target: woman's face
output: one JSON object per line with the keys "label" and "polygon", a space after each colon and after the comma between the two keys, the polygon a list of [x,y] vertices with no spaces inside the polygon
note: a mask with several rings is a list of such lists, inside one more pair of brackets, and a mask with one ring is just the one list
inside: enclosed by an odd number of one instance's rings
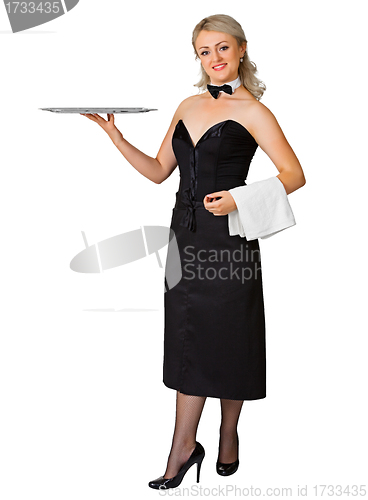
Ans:
{"label": "woman's face", "polygon": [[202,30],[199,34],[195,43],[196,50],[205,71],[213,84],[218,85],[235,80],[237,78],[240,59],[244,54],[246,47],[246,43],[239,47],[237,41],[233,36],[226,33]]}

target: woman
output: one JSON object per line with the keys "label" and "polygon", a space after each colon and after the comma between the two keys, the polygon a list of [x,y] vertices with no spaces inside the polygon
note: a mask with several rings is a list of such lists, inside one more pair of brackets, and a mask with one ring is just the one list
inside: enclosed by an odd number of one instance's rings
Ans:
{"label": "woman", "polygon": [[[196,57],[201,63],[202,78],[196,86],[207,91],[187,98],[178,106],[156,158],[149,157],[126,141],[114,124],[114,116],[109,114],[107,121],[98,115],[84,115],[102,127],[129,163],[143,175],[158,184],[167,179],[179,164],[180,182],[171,222],[176,238],[183,267],[182,277],[178,284],[165,292],[165,323],[163,380],[166,386],[176,390],[176,414],[174,434],[165,474],[148,483],[153,489],[178,487],[187,470],[197,462],[197,483],[204,452],[202,445],[196,441],[196,432],[206,397],[219,398],[221,403],[221,426],[216,470],[221,475],[232,475],[239,466],[237,425],[243,401],[260,399],[266,397],[265,327],[262,279],[258,239],[250,241],[240,235],[230,236],[226,216],[238,208],[229,190],[244,185],[251,160],[258,146],[264,150],[280,172],[278,177],[288,194],[305,185],[305,179],[301,166],[271,111],[259,102],[266,87],[256,76],[256,65],[249,60],[245,35],[239,23],[228,15],[214,15],[204,19],[194,28],[192,42]],[[166,266],[171,266],[170,245]]]}

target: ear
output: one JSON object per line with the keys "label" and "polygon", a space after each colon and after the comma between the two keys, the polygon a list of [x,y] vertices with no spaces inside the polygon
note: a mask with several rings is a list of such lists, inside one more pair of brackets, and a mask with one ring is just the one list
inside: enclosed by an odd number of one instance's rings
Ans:
{"label": "ear", "polygon": [[245,51],[246,51],[247,43],[248,42],[243,42],[240,47],[242,55],[244,55]]}

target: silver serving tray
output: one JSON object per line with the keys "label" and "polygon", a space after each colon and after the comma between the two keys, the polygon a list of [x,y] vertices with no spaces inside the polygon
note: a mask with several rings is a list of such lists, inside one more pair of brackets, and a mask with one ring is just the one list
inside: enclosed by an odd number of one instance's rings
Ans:
{"label": "silver serving tray", "polygon": [[85,107],[76,108],[70,107],[72,108],[40,108],[38,109],[43,110],[60,113],[107,113],[111,114],[124,113],[138,113],[151,111],[158,110],[156,109],[150,109],[142,107],[109,108]]}

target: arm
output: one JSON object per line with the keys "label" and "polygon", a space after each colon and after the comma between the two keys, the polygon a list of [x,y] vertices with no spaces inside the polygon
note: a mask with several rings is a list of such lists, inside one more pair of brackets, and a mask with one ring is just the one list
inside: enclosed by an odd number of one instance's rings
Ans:
{"label": "arm", "polygon": [[[205,195],[204,202],[204,207],[215,215],[228,215],[229,236],[239,235],[248,239],[267,238],[283,230],[296,224],[294,216],[287,195],[301,187],[306,183],[303,171],[297,158],[287,141],[273,114],[262,104],[257,102],[249,110],[252,126],[250,131],[257,142],[270,158],[280,172],[278,176],[251,183],[247,185],[234,188],[227,191],[221,191]],[[220,197],[219,201],[211,201],[215,197]]]}
{"label": "arm", "polygon": [[114,114],[108,115],[108,121],[96,114],[88,114],[84,115],[101,126],[109,136],[114,144],[125,158],[137,171],[150,180],[158,184],[162,183],[167,177],[169,177],[177,165],[176,158],[172,149],[171,141],[173,133],[181,111],[182,104],[180,104],[174,115],[168,131],[155,158],[149,156],[144,153],[127,141],[116,127],[114,123]]}
{"label": "arm", "polygon": [[180,108],[180,104],[175,113],[168,130],[157,154],[156,158],[152,158],[136,148],[122,137],[114,141],[113,141],[115,145],[131,165],[144,176],[157,184],[161,183],[168,178],[175,169],[177,165],[177,161],[173,151],[171,142],[173,133],[176,125],[179,119]]}
{"label": "arm", "polygon": [[147,178],[153,182],[158,184],[161,182],[162,174],[162,166],[157,158],[150,157],[138,149],[121,136],[117,140],[113,142],[117,148],[129,163],[140,173]]}
{"label": "arm", "polygon": [[252,134],[255,139],[261,148],[270,158],[280,173],[277,177],[281,181],[285,189],[287,195],[303,186],[306,182],[305,176],[299,161],[284,135],[274,115],[266,106],[258,101],[251,109]]}
{"label": "arm", "polygon": [[252,122],[252,134],[259,145],[271,159],[280,173],[280,175],[228,190],[233,198],[238,210],[230,212],[228,218],[229,234],[245,237],[249,240],[260,238],[268,238],[296,224],[295,218],[288,199],[287,195],[303,186],[306,182],[302,168],[295,154],[288,143],[275,117],[267,107],[260,103],[256,103],[250,110]]}

